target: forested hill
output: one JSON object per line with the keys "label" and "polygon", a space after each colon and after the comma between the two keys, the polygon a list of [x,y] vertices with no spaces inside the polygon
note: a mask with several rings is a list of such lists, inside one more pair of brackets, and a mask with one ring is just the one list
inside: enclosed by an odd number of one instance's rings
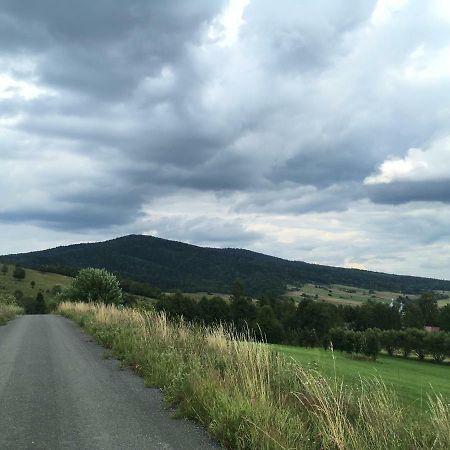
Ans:
{"label": "forested hill", "polygon": [[360,270],[339,268],[286,260],[246,250],[228,248],[222,249],[206,248],[144,235],[131,235],[104,242],[72,245],[41,251],[20,254],[0,256],[0,260],[18,264],[31,268],[62,273],[67,273],[83,267],[103,267],[111,271],[119,273],[124,277],[147,282],[154,286],[164,290],[230,292],[230,287],[237,276],[241,279],[249,294],[279,294],[284,292],[287,284],[307,282],[326,284],[345,284],[377,290],[401,291],[409,293],[435,289],[450,290],[450,281],[444,281],[418,277],[393,275]]}

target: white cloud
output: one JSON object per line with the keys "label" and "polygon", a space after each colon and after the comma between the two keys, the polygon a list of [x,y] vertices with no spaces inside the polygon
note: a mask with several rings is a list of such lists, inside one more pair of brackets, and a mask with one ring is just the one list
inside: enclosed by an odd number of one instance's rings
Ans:
{"label": "white cloud", "polygon": [[381,164],[377,173],[373,175],[366,177],[364,181],[365,185],[388,184],[397,181],[427,181],[449,179],[450,175],[448,171],[450,164],[450,136],[435,141],[425,150],[415,148],[409,149],[405,157],[388,159]]}
{"label": "white cloud", "polygon": [[14,78],[6,74],[0,74],[0,99],[12,99],[15,97],[20,97],[26,100],[32,100],[41,96],[49,94],[48,90],[30,82]]}

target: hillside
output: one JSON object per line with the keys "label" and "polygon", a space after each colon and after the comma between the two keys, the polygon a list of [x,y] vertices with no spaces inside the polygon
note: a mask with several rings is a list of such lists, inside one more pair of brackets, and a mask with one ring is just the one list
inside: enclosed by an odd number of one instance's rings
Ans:
{"label": "hillside", "polygon": [[25,297],[34,298],[39,291],[45,294],[43,295],[49,297],[54,297],[53,291],[67,287],[71,283],[72,278],[55,273],[42,273],[36,270],[26,269],[25,272],[26,274],[24,279],[18,280],[13,277],[13,266],[8,266],[8,270],[5,274],[2,270],[0,274],[0,293],[13,294],[17,291],[20,290]]}
{"label": "hillside", "polygon": [[450,281],[439,280],[409,276],[404,276],[311,264],[298,261],[290,261],[242,249],[224,248],[226,249],[206,248],[144,235],[131,235],[103,242],[71,245],[47,250],[20,254],[0,256],[0,260],[20,264],[26,267],[53,272],[69,273],[86,266],[102,267],[128,278],[149,283],[164,290],[180,289],[187,292],[200,291],[229,292],[233,281],[238,277],[242,280],[249,294],[284,293],[287,284],[299,285],[308,282],[326,284],[339,284],[383,291],[405,292],[409,293],[433,290],[450,290]]}

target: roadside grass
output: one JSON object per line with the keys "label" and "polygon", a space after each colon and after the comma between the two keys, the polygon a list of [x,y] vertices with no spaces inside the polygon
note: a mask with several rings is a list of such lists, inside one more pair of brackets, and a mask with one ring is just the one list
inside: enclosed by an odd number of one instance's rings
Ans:
{"label": "roadside grass", "polygon": [[169,402],[178,406],[180,414],[203,424],[211,434],[229,449],[351,449],[450,449],[450,406],[441,396],[433,394],[427,400],[423,412],[403,405],[395,391],[378,378],[361,378],[360,383],[345,384],[336,377],[325,377],[318,371],[272,350],[268,345],[257,343],[222,327],[206,328],[181,322],[170,322],[163,313],[118,308],[111,306],[74,303],[59,304],[59,313],[76,321],[125,364],[131,367],[144,377],[146,385],[160,387]]}
{"label": "roadside grass", "polygon": [[0,302],[0,326],[6,324],[6,322],[12,319],[18,315],[23,314],[23,308],[20,307],[16,305],[9,304],[5,304]]}
{"label": "roadside grass", "polygon": [[328,351],[318,348],[308,348],[278,345],[270,345],[273,349],[292,358],[302,364],[313,367],[326,376],[331,377],[336,376],[346,384],[354,385],[360,383],[361,378],[379,377],[390,388],[394,389],[402,403],[422,409],[426,407],[428,395],[440,394],[450,403],[450,363],[438,364],[428,361],[422,361],[380,355],[376,361],[355,358],[345,353]]}

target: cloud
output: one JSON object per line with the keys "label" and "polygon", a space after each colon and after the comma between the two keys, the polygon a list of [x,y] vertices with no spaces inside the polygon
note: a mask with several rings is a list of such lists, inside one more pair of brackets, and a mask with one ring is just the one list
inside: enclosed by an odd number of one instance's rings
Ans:
{"label": "cloud", "polygon": [[[395,269],[399,252],[406,266],[412,255],[390,241],[391,224],[401,215],[410,224],[403,207],[411,213],[430,206],[437,210],[450,199],[448,185],[450,76],[446,65],[450,44],[448,7],[441,0],[421,1],[284,1],[210,0],[161,2],[140,0],[77,2],[68,6],[54,0],[45,0],[35,4],[4,0],[0,4],[0,227],[42,230],[43,241],[50,242],[50,229],[57,244],[77,235],[89,239],[152,230],[159,235],[201,244],[246,246],[298,259],[339,264],[363,264],[369,267],[388,267],[387,257]],[[416,250],[428,255],[439,230],[424,227],[420,229],[429,240]],[[402,231],[413,243],[417,236],[407,226]],[[371,227],[385,208],[379,227]],[[427,270],[410,264],[411,270]],[[37,243],[30,238],[29,249]],[[448,227],[446,219],[439,226]]]}
{"label": "cloud", "polygon": [[436,140],[426,149],[415,148],[409,149],[405,157],[401,158],[392,158],[385,161],[379,167],[378,174],[372,175],[365,179],[364,183],[368,185],[387,184],[398,181],[410,181],[415,182],[443,180],[450,180],[450,175],[446,169],[450,164],[450,136]]}

